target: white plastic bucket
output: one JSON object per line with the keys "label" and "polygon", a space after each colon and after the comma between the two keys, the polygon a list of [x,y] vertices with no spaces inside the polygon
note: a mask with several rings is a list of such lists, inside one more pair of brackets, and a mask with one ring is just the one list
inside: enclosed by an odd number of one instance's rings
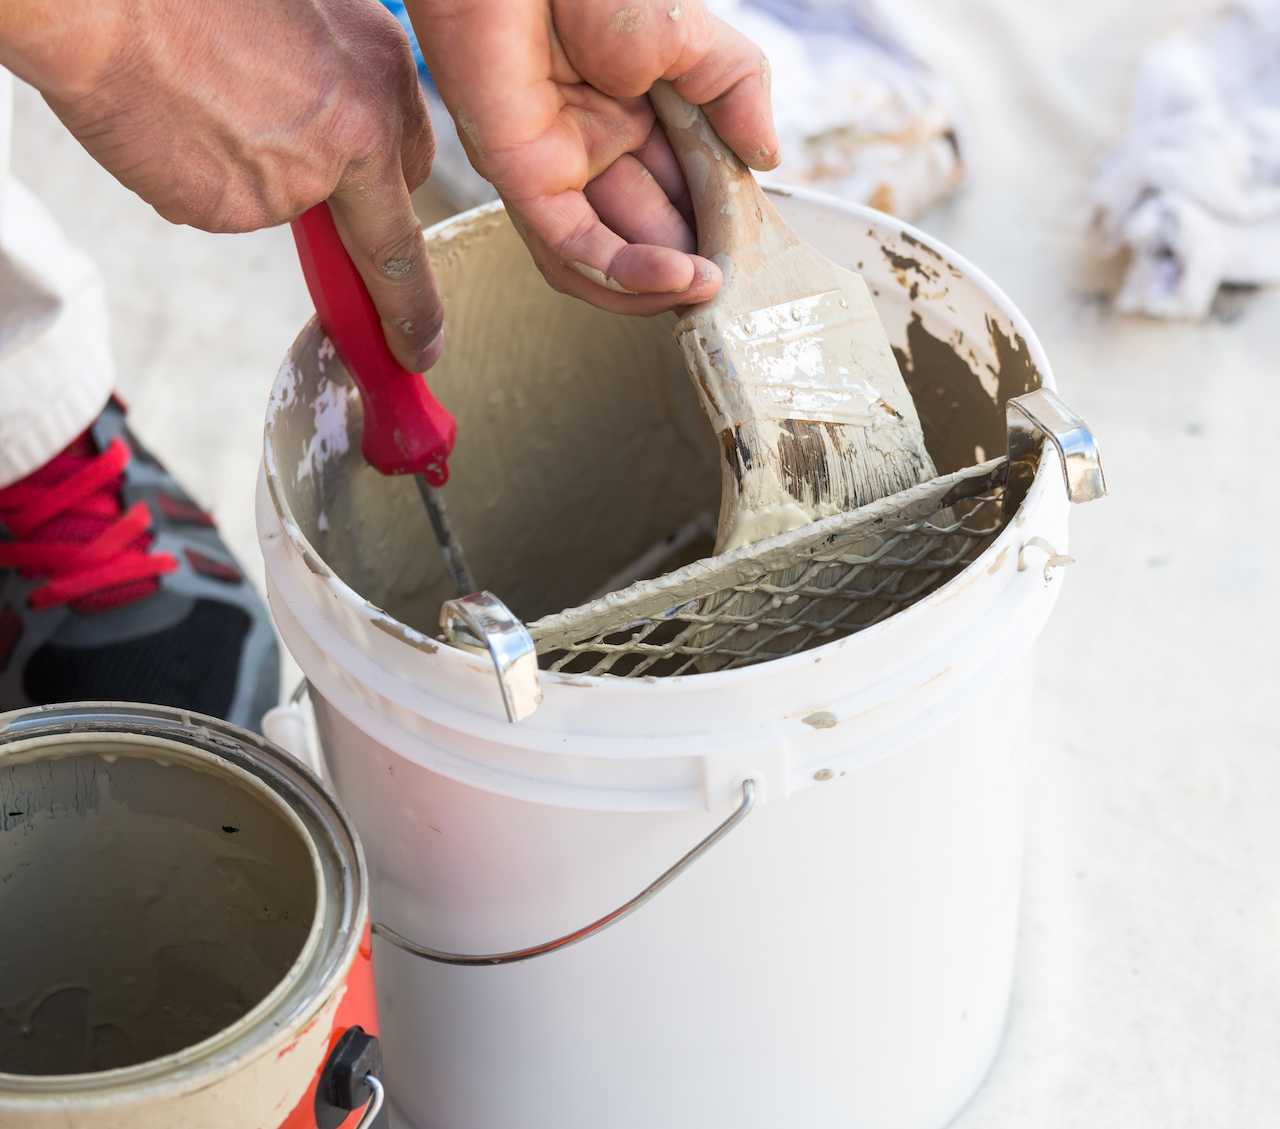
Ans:
{"label": "white plastic bucket", "polygon": [[[522,948],[578,929],[635,894],[727,816],[746,777],[757,781],[757,810],[687,873],[621,924],[572,948],[514,966],[457,968],[433,964],[378,942],[375,948],[390,1102],[418,1129],[682,1129],[865,1125],[891,1129],[943,1126],[975,1090],[998,1049],[1012,978],[1022,842],[1024,758],[1032,723],[1032,645],[1054,604],[1057,583],[1031,539],[1065,552],[1067,499],[1056,457],[1045,457],[1019,514],[975,564],[922,602],[865,631],[789,658],[726,672],[647,681],[542,674],[543,705],[525,722],[508,724],[490,660],[435,641],[435,610],[451,592],[412,483],[378,477],[359,458],[359,402],[313,321],[284,362],[269,409],[257,514],[272,608],[286,643],[310,681],[327,768],[360,831],[370,864],[372,918],[432,948],[476,954]],[[699,412],[666,319],[619,319],[553,293],[538,279],[499,205],[477,209],[428,231],[450,318],[450,348],[430,383],[460,423],[447,500],[478,579],[526,619],[581,601],[603,579],[719,496],[718,447]],[[830,256],[864,272],[904,363],[941,473],[1003,452],[1004,399],[1053,382],[1038,340],[1009,300],[980,273],[938,242],[880,213],[801,191],[774,196],[782,215]]]}

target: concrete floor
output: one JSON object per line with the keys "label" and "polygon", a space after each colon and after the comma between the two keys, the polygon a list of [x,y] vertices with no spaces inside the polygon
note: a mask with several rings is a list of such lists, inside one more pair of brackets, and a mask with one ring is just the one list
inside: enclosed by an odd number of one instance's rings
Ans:
{"label": "concrete floor", "polygon": [[[1064,397],[1092,423],[1102,442],[1112,497],[1076,511],[1064,594],[1040,647],[1038,755],[1033,775],[1020,960],[1007,1038],[989,1080],[955,1124],[965,1129],[1166,1129],[1280,1125],[1280,745],[1272,696],[1280,669],[1280,528],[1275,519],[1280,476],[1269,425],[1245,431],[1241,421],[1280,419],[1280,290],[1225,302],[1206,324],[1166,324],[1112,315],[1105,300],[1117,273],[1088,249],[1086,188],[1091,166],[1120,133],[1136,53],[1184,4],[1162,0],[961,0],[901,0],[900,9],[962,91],[969,119],[969,176],[960,193],[920,222],[996,278],[1039,329]],[[13,167],[101,265],[110,286],[120,381],[137,429],[217,518],[234,551],[259,575],[251,502],[266,395],[284,349],[311,312],[287,230],[218,237],[168,226],[88,159],[30,90],[19,89]]]}

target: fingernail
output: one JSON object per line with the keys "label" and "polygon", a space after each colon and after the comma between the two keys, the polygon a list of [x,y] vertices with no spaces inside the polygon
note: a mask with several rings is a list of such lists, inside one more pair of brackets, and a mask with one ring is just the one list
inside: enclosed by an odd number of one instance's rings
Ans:
{"label": "fingernail", "polygon": [[432,367],[440,358],[444,349],[444,332],[443,327],[436,336],[420,353],[420,361],[423,371]]}
{"label": "fingernail", "polygon": [[710,286],[718,286],[721,280],[722,272],[715,266],[710,264],[696,266],[693,280],[688,290],[702,290]]}

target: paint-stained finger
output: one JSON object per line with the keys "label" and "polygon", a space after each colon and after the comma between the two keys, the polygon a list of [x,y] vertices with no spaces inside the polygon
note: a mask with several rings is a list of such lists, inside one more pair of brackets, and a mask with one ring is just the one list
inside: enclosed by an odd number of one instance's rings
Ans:
{"label": "paint-stained finger", "polygon": [[626,294],[603,288],[573,269],[565,266],[547,247],[531,248],[532,256],[547,280],[557,290],[581,299],[601,309],[632,316],[651,316],[705,301],[720,287],[722,277],[717,267],[709,261],[696,256],[691,257],[695,267],[692,284],[682,292],[663,294]]}
{"label": "paint-stained finger", "polygon": [[701,56],[690,66],[683,62],[668,73],[673,86],[686,100],[701,107],[719,135],[749,167],[761,172],[776,168],[780,159],[779,147],[770,104],[770,69],[768,59],[759,48],[719,19],[708,16],[713,30],[708,42],[692,54]]}
{"label": "paint-stained finger", "polygon": [[671,294],[682,293],[694,283],[695,266],[689,254],[664,246],[631,247],[623,238],[603,224],[591,207],[583,193],[570,190],[555,195],[507,203],[518,213],[522,233],[529,244],[539,241],[547,245],[561,262],[604,289],[626,294],[647,293]]}

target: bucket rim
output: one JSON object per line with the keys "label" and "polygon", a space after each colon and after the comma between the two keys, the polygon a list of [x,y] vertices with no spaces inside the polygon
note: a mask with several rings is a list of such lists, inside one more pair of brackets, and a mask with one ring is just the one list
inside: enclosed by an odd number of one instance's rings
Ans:
{"label": "bucket rim", "polygon": [[[487,675],[493,673],[490,657],[453,647],[402,622],[358,592],[335,573],[301,529],[284,492],[272,442],[276,415],[288,404],[280,386],[288,375],[297,374],[293,351],[303,341],[314,336],[326,340],[315,315],[306,322],[286,354],[269,397],[264,433],[262,470],[266,491],[284,534],[305,565],[343,604],[395,641],[437,660]],[[539,670],[539,678],[555,685],[588,686],[622,694],[679,693],[744,679],[809,663],[860,639],[864,644],[945,600],[995,554],[1007,551],[1011,533],[1043,494],[1053,474],[1053,458],[1042,458],[1033,482],[1016,515],[977,559],[922,600],[863,630],[792,655],[733,669],[660,678],[630,679]],[[870,207],[800,186],[761,185],[765,192],[777,197],[798,199],[849,214],[927,249],[989,296],[1027,347],[1029,357],[1040,378],[1040,387],[1057,390],[1048,358],[1036,332],[1018,306],[984,271],[939,239],[902,219]],[[424,228],[426,240],[452,238],[470,229],[478,221],[506,212],[502,200],[477,205]]]}
{"label": "bucket rim", "polygon": [[79,1097],[125,1103],[161,1091],[183,1092],[201,1089],[272,1051],[278,1043],[293,1040],[319,1017],[355,962],[368,920],[368,875],[363,849],[348,814],[309,768],[264,738],[214,717],[172,707],[116,702],[81,702],[28,708],[0,714],[0,768],[14,755],[27,761],[44,740],[139,742],[139,753],[121,754],[157,757],[165,751],[198,771],[217,766],[225,777],[259,796],[302,836],[315,873],[317,888],[315,916],[301,951],[271,991],[240,1018],[201,1041],[159,1057],[119,1068],[74,1074],[28,1075],[0,1071],[0,1110],[66,1108]]}

